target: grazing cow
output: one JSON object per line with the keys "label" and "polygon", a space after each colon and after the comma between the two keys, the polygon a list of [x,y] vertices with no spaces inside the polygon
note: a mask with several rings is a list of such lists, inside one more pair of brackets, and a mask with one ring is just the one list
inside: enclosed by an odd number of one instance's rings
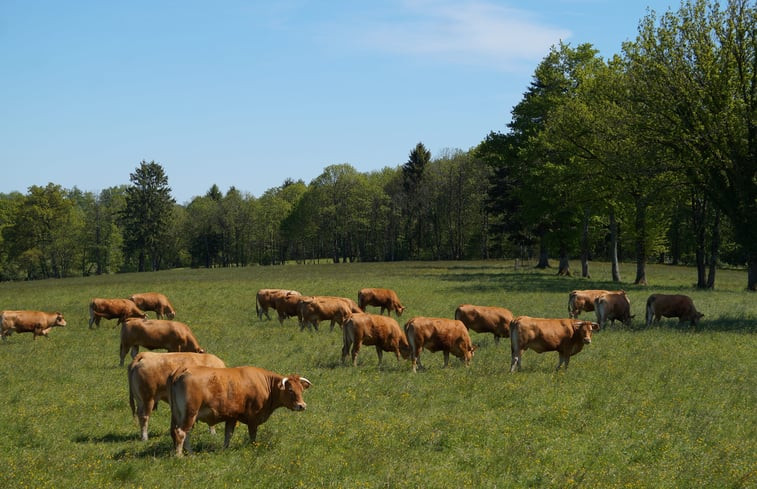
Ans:
{"label": "grazing cow", "polygon": [[467,304],[463,304],[458,306],[455,312],[455,319],[461,321],[469,330],[473,330],[479,333],[491,333],[494,335],[495,343],[499,343],[501,337],[509,338],[510,334],[510,324],[514,317],[511,311],[505,308],[488,306],[479,306]]}
{"label": "grazing cow", "polygon": [[160,293],[150,292],[146,293],[134,294],[128,298],[132,301],[143,311],[152,311],[156,313],[157,319],[163,319],[164,315],[168,319],[174,319],[175,315],[175,310],[166,296]]}
{"label": "grazing cow", "polygon": [[585,345],[591,343],[592,332],[599,329],[599,324],[591,322],[572,319],[554,319],[534,318],[526,316],[520,316],[515,318],[511,324],[510,334],[511,342],[511,373],[520,370],[522,353],[529,348],[538,353],[550,351],[557,351],[559,355],[557,371],[564,362],[566,370],[571,356],[580,352]]}
{"label": "grazing cow", "polygon": [[310,328],[311,326],[318,330],[318,322],[324,320],[330,320],[330,331],[333,331],[335,322],[342,326],[347,319],[354,313],[358,313],[362,312],[354,301],[343,297],[323,296],[315,296],[301,299],[299,303],[299,314],[302,319],[300,326],[301,332],[306,325]]}
{"label": "grazing cow", "polygon": [[120,366],[123,366],[125,356],[130,348],[132,357],[136,357],[140,346],[150,350],[157,349],[165,349],[171,352],[189,352],[204,353],[197,340],[188,326],[178,321],[163,320],[129,319],[124,322],[121,329],[120,358]]}
{"label": "grazing cow", "polygon": [[596,298],[604,294],[611,293],[624,293],[623,290],[614,291],[600,290],[572,290],[569,295],[568,307],[569,317],[576,319],[581,312],[590,312],[595,311],[595,302]]}
{"label": "grazing cow", "polygon": [[51,329],[56,326],[66,326],[66,322],[62,314],[58,312],[51,313],[47,312],[28,310],[6,310],[0,312],[0,335],[3,341],[7,341],[7,337],[13,333],[32,332],[34,341],[38,335],[47,337]]}
{"label": "grazing cow", "polygon": [[417,372],[417,367],[424,368],[420,360],[421,349],[425,348],[431,352],[442,351],[444,356],[444,367],[448,366],[450,353],[459,358],[468,366],[477,348],[471,341],[467,328],[461,321],[446,318],[416,317],[406,323],[404,328],[411,352],[413,372]]}
{"label": "grazing cow", "polygon": [[297,375],[285,376],[256,367],[215,368],[199,367],[181,367],[169,376],[168,382],[171,410],[171,432],[176,456],[183,456],[183,447],[191,454],[189,432],[198,419],[212,426],[220,422],[225,422],[224,448],[228,447],[232,435],[238,421],[247,425],[251,444],[255,441],[258,427],[268,419],[272,412],[280,407],[285,407],[293,411],[303,411],[307,408],[302,396],[304,390],[311,386],[311,381]]}
{"label": "grazing cow", "polygon": [[696,326],[704,314],[697,311],[690,296],[681,295],[653,294],[649,296],[646,305],[646,325],[650,326],[653,320],[658,323],[661,316],[668,318],[675,317],[679,317],[679,323],[689,321],[691,326]]}
{"label": "grazing cow", "polygon": [[342,364],[349,353],[350,347],[352,347],[351,353],[353,366],[357,366],[357,356],[363,344],[375,346],[378,357],[378,362],[381,366],[383,351],[394,352],[399,362],[401,357],[410,358],[410,348],[405,335],[396,320],[385,316],[366,313],[355,313],[343,324],[343,337]]}
{"label": "grazing cow", "polygon": [[99,327],[100,319],[104,318],[109,320],[117,318],[117,325],[122,324],[127,318],[139,318],[146,319],[147,315],[133,302],[127,299],[113,298],[115,299],[93,298],[89,304],[89,327],[92,328],[93,323]]}
{"label": "grazing cow", "polygon": [[133,359],[128,368],[129,401],[133,416],[137,416],[141,430],[141,440],[148,441],[148,422],[152,411],[158,407],[158,402],[162,400],[168,403],[167,379],[171,372],[182,366],[192,366],[196,365],[212,367],[225,367],[225,363],[215,355],[208,353],[173,352],[169,353],[141,352]]}
{"label": "grazing cow", "polygon": [[298,317],[300,325],[302,321],[299,312],[299,305],[300,301],[303,297],[298,291],[290,291],[285,295],[276,297],[274,301],[274,308],[277,312],[280,323],[282,326],[284,320],[290,317]]}
{"label": "grazing cow", "polygon": [[264,313],[269,321],[271,319],[268,313],[268,308],[274,308],[275,298],[287,295],[289,293],[295,293],[299,295],[299,292],[293,290],[283,289],[259,289],[256,295],[256,312],[259,320],[262,320],[262,316]]}
{"label": "grazing cow", "polygon": [[368,305],[378,307],[380,307],[380,315],[386,310],[390,316],[393,310],[398,318],[401,316],[405,309],[394,290],[385,288],[364,288],[359,290],[358,295],[358,305],[361,310],[365,312]]}
{"label": "grazing cow", "polygon": [[635,316],[630,314],[630,300],[624,291],[619,292],[609,292],[596,298],[594,306],[598,323],[600,328],[604,328],[609,319],[613,326],[616,319],[620,321],[627,326],[631,325],[631,319]]}

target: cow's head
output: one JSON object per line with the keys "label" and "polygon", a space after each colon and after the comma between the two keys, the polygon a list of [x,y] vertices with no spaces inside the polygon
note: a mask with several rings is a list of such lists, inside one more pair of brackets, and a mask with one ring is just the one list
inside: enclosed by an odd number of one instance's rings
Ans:
{"label": "cow's head", "polygon": [[291,375],[283,378],[279,385],[280,393],[280,398],[284,406],[293,411],[301,411],[305,410],[307,406],[302,397],[303,391],[312,385],[310,381],[303,377],[296,375]]}
{"label": "cow's head", "polygon": [[169,309],[170,310],[166,311],[166,316],[169,320],[173,320],[175,317],[175,311],[173,308],[169,308]]}
{"label": "cow's head", "polygon": [[601,329],[598,323],[587,321],[575,321],[574,324],[574,329],[575,333],[581,340],[585,344],[590,344],[592,340],[592,332]]}
{"label": "cow's head", "polygon": [[400,317],[406,308],[407,307],[401,306],[403,305],[399,305],[395,308],[395,312],[398,318],[399,317]]}
{"label": "cow's head", "polygon": [[692,325],[696,326],[701,318],[704,317],[704,314],[699,312],[696,312],[693,317],[692,321]]}
{"label": "cow's head", "polygon": [[58,312],[56,312],[56,319],[54,325],[63,327],[67,324],[64,318],[62,313]]}

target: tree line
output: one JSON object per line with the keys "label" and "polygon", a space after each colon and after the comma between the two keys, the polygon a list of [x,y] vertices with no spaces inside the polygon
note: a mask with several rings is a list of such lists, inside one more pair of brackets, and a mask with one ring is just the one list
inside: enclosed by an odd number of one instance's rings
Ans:
{"label": "tree line", "polygon": [[486,135],[480,144],[468,150],[445,150],[433,157],[421,142],[410,150],[406,163],[363,174],[347,163],[328,166],[311,182],[289,179],[257,198],[233,187],[224,193],[215,185],[186,205],[175,204],[167,176],[159,163],[142,161],[125,185],[92,193],[52,184],[0,196],[0,279],[13,280],[192,267],[241,266],[322,260],[341,261],[449,260],[517,258],[545,268],[556,257],[558,274],[573,274],[569,260],[579,258],[582,276],[590,276],[591,259],[612,261],[612,281],[622,281],[619,262],[630,259],[636,266],[634,283],[645,284],[647,261],[696,264],[698,288],[714,287],[718,264],[747,266],[747,289],[757,289],[757,8],[746,0],[731,0],[722,9],[716,1],[683,1],[678,12],[648,13],[639,24],[638,38],[623,45],[622,52],[605,61],[590,44],[554,46],[539,64],[521,101],[513,108],[507,130]]}

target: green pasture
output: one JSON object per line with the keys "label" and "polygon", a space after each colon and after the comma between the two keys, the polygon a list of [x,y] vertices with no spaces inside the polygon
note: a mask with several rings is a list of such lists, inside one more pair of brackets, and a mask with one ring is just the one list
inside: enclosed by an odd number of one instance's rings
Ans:
{"label": "green pasture", "polygon": [[[33,342],[31,334],[14,334],[0,346],[0,488],[77,487],[446,488],[571,487],[624,488],[757,487],[757,295],[745,291],[745,271],[719,270],[716,291],[696,291],[694,268],[649,265],[647,287],[610,283],[609,264],[592,263],[592,279],[555,276],[556,271],[514,267],[513,262],[405,262],[388,264],[321,264],[157,272],[17,283],[0,283],[0,309],[38,309],[63,312],[69,325]],[[468,369],[455,360],[444,370],[442,354],[422,353],[426,370],[413,375],[409,362],[386,355],[380,369],[373,347],[363,347],[357,368],[341,365],[341,332],[322,323],[320,332],[300,332],[295,321],[257,320],[254,295],[259,288],[294,288],[305,294],[356,296],[359,287],[393,287],[407,308],[400,324],[417,315],[451,317],[460,302],[508,307],[517,315],[566,317],[568,292],[577,288],[623,288],[629,293],[635,318],[631,327],[616,326],[596,333],[593,343],[572,359],[569,370],[556,373],[557,353],[524,352],[522,372],[509,374],[509,341],[496,345],[490,335],[471,334],[479,348]],[[233,365],[257,365],[282,373],[301,373],[314,383],[304,396],[309,408],[301,413],[279,410],[259,429],[257,443],[249,445],[246,427],[239,425],[228,449],[222,449],[223,428],[213,437],[202,423],[192,432],[193,456],[174,458],[168,428],[170,411],[165,403],[151,417],[149,442],[142,442],[127,401],[126,367],[118,368],[119,333],[114,321],[103,321],[99,329],[87,329],[87,305],[90,297],[122,297],[145,291],[165,292],[177,309],[177,319],[188,324],[205,348]],[[669,319],[646,329],[643,306],[649,293],[687,293],[706,316],[696,329]],[[630,280],[634,266],[627,263],[621,271]]]}

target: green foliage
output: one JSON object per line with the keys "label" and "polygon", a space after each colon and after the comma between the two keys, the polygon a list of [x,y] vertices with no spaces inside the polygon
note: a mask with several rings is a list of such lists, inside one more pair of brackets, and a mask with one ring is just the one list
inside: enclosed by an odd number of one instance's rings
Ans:
{"label": "green foliage", "polygon": [[[752,487],[756,484],[757,420],[753,407],[757,403],[756,304],[743,289],[745,271],[723,271],[717,291],[692,290],[696,272],[691,268],[650,265],[653,287],[626,285],[636,317],[630,328],[616,326],[595,334],[593,343],[572,359],[569,370],[555,373],[556,354],[525,352],[522,372],[509,374],[509,342],[496,345],[490,335],[471,334],[479,348],[468,369],[455,360],[443,370],[441,353],[422,352],[427,369],[413,376],[409,363],[386,356],[380,369],[373,348],[363,347],[356,368],[340,364],[341,336],[338,330],[300,333],[294,321],[258,321],[254,313],[254,292],[261,287],[291,287],[306,293],[354,297],[361,286],[392,286],[408,308],[400,323],[418,315],[450,317],[461,302],[506,306],[517,314],[564,317],[569,289],[610,287],[610,282],[558,277],[551,272],[513,267],[513,262],[404,262],[182,270],[0,284],[1,308],[61,309],[69,325],[51,330],[50,337],[32,341],[30,334],[14,335],[0,345],[0,401],[7,415],[0,428],[0,487],[165,487],[166,481],[188,487],[492,487]],[[228,449],[222,449],[223,434],[211,436],[201,423],[191,433],[195,454],[180,460],[171,455],[168,406],[162,402],[150,421],[150,440],[142,443],[128,405],[126,371],[118,366],[118,332],[113,321],[103,321],[100,329],[88,330],[86,303],[91,296],[120,297],[147,290],[166,292],[177,309],[177,319],[189,324],[204,347],[231,365],[249,364],[307,376],[314,384],[304,395],[309,409],[301,413],[279,410],[260,428],[256,444],[249,446],[245,427],[239,425]],[[706,316],[698,327],[681,326],[671,319],[649,328],[643,326],[643,303],[650,292],[688,293]],[[607,263],[595,263],[599,275],[607,275]]]}

